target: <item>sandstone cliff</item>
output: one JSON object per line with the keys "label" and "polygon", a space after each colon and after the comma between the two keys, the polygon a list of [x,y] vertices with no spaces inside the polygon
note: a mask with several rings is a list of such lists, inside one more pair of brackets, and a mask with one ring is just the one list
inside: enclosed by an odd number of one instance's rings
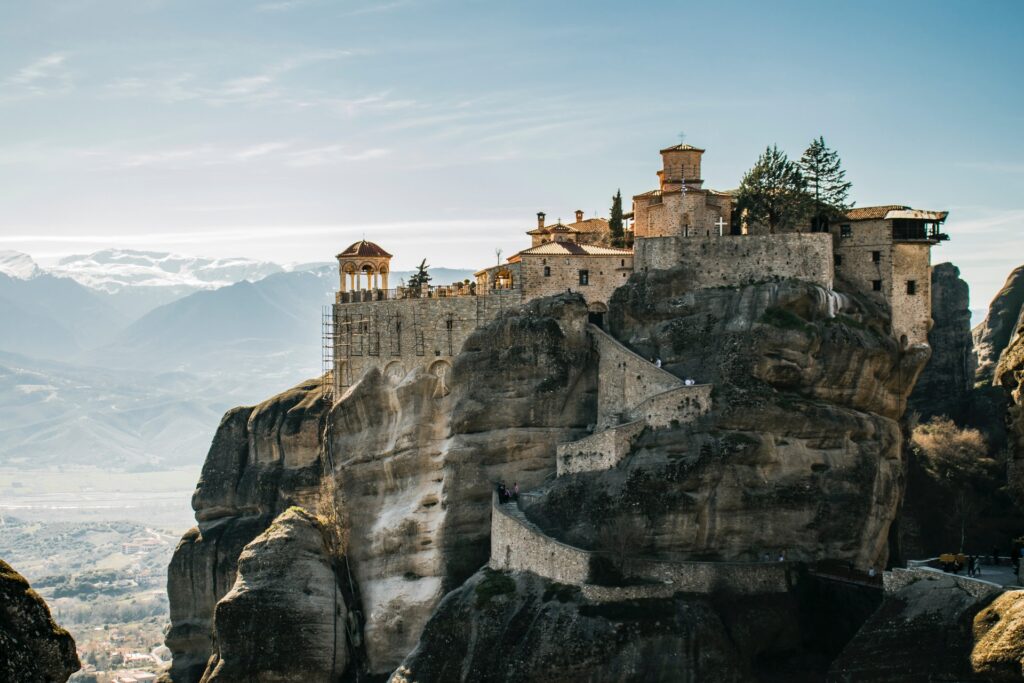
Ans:
{"label": "sandstone cliff", "polygon": [[948,416],[961,424],[970,410],[970,398],[974,382],[976,361],[970,324],[969,285],[961,278],[959,269],[951,263],[943,263],[934,267],[932,274],[932,317],[934,325],[927,337],[933,353],[920,377],[909,400],[909,409],[918,412],[922,421],[936,415]]}
{"label": "sandstone cliff", "polygon": [[[731,621],[721,603],[685,598],[618,609],[568,597],[573,591],[519,574],[480,573],[460,588],[488,560],[491,492],[497,480],[541,493],[527,511],[552,534],[585,547],[602,548],[612,536],[629,539],[631,553],[748,561],[781,550],[794,560],[828,557],[867,566],[885,562],[889,529],[901,496],[901,440],[896,422],[929,352],[925,346],[902,350],[888,332],[884,311],[808,283],[788,281],[692,291],[682,270],[636,274],[613,298],[608,322],[614,335],[647,358],[659,356],[671,374],[713,384],[714,409],[693,422],[643,430],[620,467],[548,480],[554,472],[556,446],[587,436],[598,421],[596,348],[582,299],[568,295],[533,302],[473,332],[444,382],[419,370],[397,379],[370,370],[331,408],[320,399],[318,382],[304,384],[259,406],[228,412],[217,433],[193,499],[198,526],[183,537],[170,567],[172,681],[238,680],[239,672],[278,671],[284,650],[276,642],[266,657],[241,641],[257,610],[270,622],[308,621],[321,648],[318,671],[346,659],[349,671],[387,675],[404,661],[418,681],[445,680],[450,672],[483,672],[491,643],[507,640],[508,654],[538,680],[555,680],[565,660],[543,648],[566,626],[581,657],[577,679],[640,676],[670,678],[684,671],[713,671],[725,681],[749,675],[754,658],[776,656],[813,629],[800,630],[791,596],[758,602],[757,622],[773,626],[744,631],[750,620]],[[278,571],[301,586],[313,575],[332,587],[291,605],[293,589],[273,589]],[[305,536],[303,561],[290,563],[280,553],[284,537]],[[278,517],[294,504],[327,515],[328,523]],[[345,647],[332,636],[330,660],[323,659],[328,624],[345,624]],[[484,609],[495,582],[516,595],[494,601],[494,615]],[[316,525],[333,550],[325,556],[313,551]],[[694,652],[690,640],[699,631],[712,647]],[[684,662],[655,657],[655,653],[692,652]],[[755,644],[780,632],[777,650]],[[473,620],[469,631],[456,626],[462,617]],[[511,680],[500,675],[462,680]],[[614,646],[601,634],[616,633]],[[522,660],[535,649],[537,662]]]}
{"label": "sandstone cliff", "polygon": [[0,681],[27,683],[62,683],[81,667],[72,636],[53,621],[47,605],[22,576],[4,561],[0,560]]}
{"label": "sandstone cliff", "polygon": [[1009,394],[1006,425],[1010,452],[1010,466],[1008,472],[1010,487],[1018,505],[1024,507],[1024,307],[1022,307],[1015,329],[1006,347],[1002,352],[999,363],[995,371],[995,379],[999,386]]}
{"label": "sandstone cliff", "polygon": [[1017,322],[1024,307],[1024,265],[1011,272],[1001,290],[992,301],[985,319],[973,332],[976,351],[978,357],[977,378],[978,382],[992,382],[995,377],[995,372],[1001,356],[1014,334]]}
{"label": "sandstone cliff", "polygon": [[[366,671],[389,674],[414,646],[429,615],[445,593],[463,582],[487,560],[490,492],[498,479],[532,488],[554,470],[554,445],[578,437],[594,416],[594,376],[590,344],[584,332],[587,310],[578,296],[539,301],[472,334],[449,375],[447,393],[439,391],[438,378],[418,370],[397,382],[372,370],[329,411],[321,399],[319,382],[309,382],[256,407],[231,410],[221,423],[192,501],[199,525],[183,538],[170,565],[168,587],[173,625],[167,641],[175,656],[169,677],[175,681],[198,681],[209,666],[215,670],[220,649],[221,602],[235,584],[239,554],[260,555],[252,541],[292,504],[315,510],[325,480],[343,533],[344,569],[336,579],[346,593],[350,614],[346,614],[349,657]],[[286,603],[264,600],[260,610],[288,612]]]}

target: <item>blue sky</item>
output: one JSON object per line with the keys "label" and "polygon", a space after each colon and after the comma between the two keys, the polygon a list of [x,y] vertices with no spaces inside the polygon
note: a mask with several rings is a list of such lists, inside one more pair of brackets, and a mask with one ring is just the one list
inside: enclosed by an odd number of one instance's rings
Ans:
{"label": "blue sky", "polygon": [[681,2],[378,0],[0,0],[0,248],[25,250],[43,260],[113,246],[297,261],[324,260],[363,234],[396,254],[396,267],[408,268],[424,257],[437,266],[470,267],[491,263],[496,246],[510,253],[523,246],[536,210],[567,219],[575,208],[604,214],[617,187],[627,196],[654,187],[659,147],[685,140],[706,148],[703,176],[711,187],[732,188],[767,144],[777,143],[794,157],[819,133],[842,154],[858,205],[897,203],[951,211],[948,242],[934,256],[957,263],[972,286],[974,308],[985,307],[1011,268],[1024,261],[1024,95],[1019,37],[1024,2]]}

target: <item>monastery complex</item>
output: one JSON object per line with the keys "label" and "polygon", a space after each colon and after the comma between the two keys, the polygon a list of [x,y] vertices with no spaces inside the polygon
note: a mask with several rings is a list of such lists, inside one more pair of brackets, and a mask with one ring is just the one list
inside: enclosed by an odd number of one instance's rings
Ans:
{"label": "monastery complex", "polygon": [[948,213],[893,205],[851,209],[842,220],[820,228],[808,224],[780,234],[736,219],[734,193],[705,188],[701,170],[702,149],[682,144],[662,149],[657,188],[634,196],[626,234],[630,249],[610,245],[608,220],[585,217],[577,210],[574,223],[547,223],[545,213],[538,213],[535,227],[526,232],[531,244],[502,263],[476,272],[475,281],[436,286],[388,288],[391,254],[372,242],[359,241],[338,254],[340,285],[330,315],[325,317],[325,370],[331,370],[335,398],[373,366],[396,382],[418,366],[439,377],[437,395],[446,395],[452,360],[472,331],[509,309],[541,297],[574,291],[584,296],[594,324],[601,326],[611,296],[635,271],[684,267],[695,288],[736,286],[791,278],[812,282],[830,291],[838,279],[843,289],[889,307],[893,333],[904,346],[926,344],[931,322],[931,248],[948,237],[939,230]]}

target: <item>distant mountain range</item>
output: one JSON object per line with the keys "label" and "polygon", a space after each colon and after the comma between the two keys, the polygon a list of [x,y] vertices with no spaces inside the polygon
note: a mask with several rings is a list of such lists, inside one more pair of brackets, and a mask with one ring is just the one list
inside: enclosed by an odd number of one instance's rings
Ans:
{"label": "distant mountain range", "polygon": [[[252,403],[320,372],[321,312],[338,286],[335,266],[325,262],[290,267],[245,259],[203,259],[152,252],[105,250],[94,254],[64,258],[54,268],[41,268],[26,254],[0,251],[0,420],[0,464],[23,467],[86,464],[120,468],[145,468],[201,462],[222,411],[235,404]],[[431,269],[433,282],[446,283],[473,277],[470,269]],[[412,273],[395,271],[391,280],[396,283]]]}

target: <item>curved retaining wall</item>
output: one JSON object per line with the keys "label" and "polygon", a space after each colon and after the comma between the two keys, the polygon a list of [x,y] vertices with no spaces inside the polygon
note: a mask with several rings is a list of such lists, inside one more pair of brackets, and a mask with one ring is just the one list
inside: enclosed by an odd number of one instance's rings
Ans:
{"label": "curved retaining wall", "polygon": [[637,420],[632,422],[616,426],[576,441],[558,445],[557,452],[556,475],[560,476],[582,472],[607,470],[615,467],[630,451],[634,442],[646,426],[645,420]]}
{"label": "curved retaining wall", "polygon": [[678,592],[752,594],[779,593],[788,591],[792,583],[790,563],[779,562],[759,563],[677,562],[640,559],[626,561],[626,575],[652,583],[620,587],[598,586],[588,583],[592,561],[602,555],[565,544],[547,535],[527,519],[516,503],[498,504],[495,496],[492,502],[491,548],[490,566],[494,569],[513,571],[528,571],[553,581],[581,586],[590,599],[609,601],[646,597],[664,597]]}
{"label": "curved retaining wall", "polygon": [[1007,590],[1006,588],[998,584],[980,579],[961,576],[928,567],[920,567],[908,569],[898,568],[883,573],[883,585],[885,593],[893,593],[916,581],[924,579],[934,579],[938,577],[948,577],[969,594],[976,597],[982,597]]}

